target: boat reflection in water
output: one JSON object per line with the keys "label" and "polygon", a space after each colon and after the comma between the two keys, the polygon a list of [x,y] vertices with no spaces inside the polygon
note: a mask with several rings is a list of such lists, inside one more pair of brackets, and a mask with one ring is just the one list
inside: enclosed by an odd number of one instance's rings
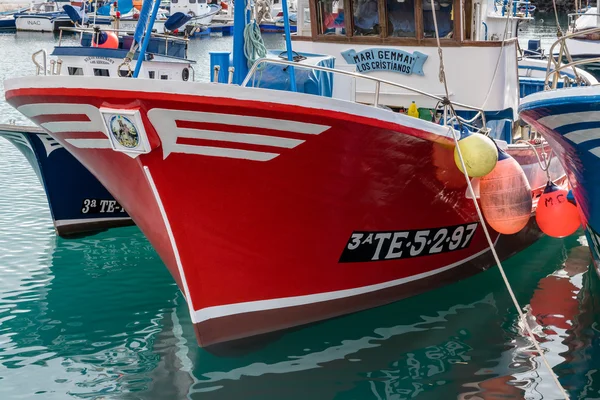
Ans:
{"label": "boat reflection in water", "polygon": [[[387,306],[329,321],[287,334],[278,341],[261,350],[236,360],[219,359],[201,350],[196,351],[194,372],[199,382],[191,388],[192,398],[337,398],[392,399],[429,398],[434,399],[456,397],[470,399],[508,396],[534,398],[544,390],[556,393],[551,381],[532,352],[533,346],[519,329],[515,311],[497,270],[493,269],[457,284]],[[576,325],[591,299],[591,294],[578,295],[582,282],[590,279],[585,272],[590,258],[577,247],[572,251],[563,269],[567,249],[580,244],[572,237],[563,241],[547,238],[542,239],[527,252],[518,255],[507,261],[507,272],[520,303],[524,305],[532,300],[534,315],[552,310],[553,306],[572,301],[584,303],[562,318],[564,323]],[[559,353],[580,339],[579,334],[568,330],[566,334],[547,336],[544,346],[550,350],[549,358],[562,374],[561,381],[571,381],[573,372],[557,365],[576,362]],[[544,310],[537,303],[537,298],[544,292],[546,283],[555,279],[554,271],[571,268],[572,278],[557,282],[570,290],[556,291]],[[572,394],[582,392],[582,383],[566,386]],[[581,368],[587,367],[585,358],[579,357]],[[190,343],[194,337],[188,332]],[[549,347],[550,342],[560,346]],[[576,262],[571,260],[576,252]],[[540,376],[547,378],[540,383]]]}

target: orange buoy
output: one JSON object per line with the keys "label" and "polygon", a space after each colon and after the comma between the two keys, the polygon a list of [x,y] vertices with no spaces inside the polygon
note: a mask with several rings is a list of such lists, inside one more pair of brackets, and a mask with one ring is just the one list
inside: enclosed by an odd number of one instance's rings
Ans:
{"label": "orange buoy", "polygon": [[502,150],[498,149],[498,162],[492,171],[480,179],[480,200],[483,213],[488,225],[501,234],[513,234],[518,232],[526,226],[531,216],[532,206],[532,199],[531,188],[523,170],[516,160]]}
{"label": "orange buoy", "polygon": [[113,32],[100,32],[98,33],[94,32],[92,40],[92,47],[104,48],[115,49],[119,47],[119,40],[117,34]]}
{"label": "orange buoy", "polygon": [[547,186],[539,199],[536,214],[536,221],[541,231],[549,236],[560,238],[568,236],[572,234],[580,227],[581,223],[577,206],[568,200],[568,191],[560,188],[551,182],[548,182]]}

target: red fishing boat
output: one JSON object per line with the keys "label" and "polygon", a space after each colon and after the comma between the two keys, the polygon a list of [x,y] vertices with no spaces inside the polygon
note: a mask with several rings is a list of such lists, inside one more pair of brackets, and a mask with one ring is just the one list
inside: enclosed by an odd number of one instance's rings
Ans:
{"label": "red fishing boat", "polygon": [[[70,76],[36,76],[5,81],[6,100],[27,117],[44,127],[100,180],[128,212],[161,256],[185,295],[200,345],[207,346],[293,327],[384,304],[438,287],[491,267],[494,262],[471,196],[467,196],[467,180],[455,164],[453,131],[449,127],[378,107],[379,85],[387,81],[371,76],[361,75],[376,83],[374,106],[328,96],[235,85],[144,80]],[[508,75],[496,83],[492,73],[484,72],[480,85],[500,85],[487,102],[486,112],[513,117],[518,101],[516,57],[497,43],[450,47],[458,52],[447,65],[476,50],[515,65],[499,73]],[[492,240],[502,259],[516,253],[542,235],[535,225],[530,197],[525,219],[527,226],[514,236],[491,231]],[[534,203],[547,182],[534,153],[527,145],[509,145],[507,151],[523,166]],[[401,72],[418,74],[428,55],[416,52],[411,57],[392,49],[381,53],[396,60],[389,64]],[[328,60],[304,53],[303,65],[325,80],[331,71],[311,65]],[[467,88],[451,86],[459,102],[470,95],[483,99],[472,85]],[[434,111],[440,97],[413,91],[421,103]],[[505,133],[507,125],[512,140],[512,120],[506,125],[497,124],[496,138]],[[472,109],[456,103],[457,113],[473,116]],[[434,56],[438,49],[430,46],[420,49]],[[275,65],[279,73],[290,73],[288,66]],[[553,178],[565,180],[561,169],[553,172]],[[396,103],[407,95],[387,96]]]}

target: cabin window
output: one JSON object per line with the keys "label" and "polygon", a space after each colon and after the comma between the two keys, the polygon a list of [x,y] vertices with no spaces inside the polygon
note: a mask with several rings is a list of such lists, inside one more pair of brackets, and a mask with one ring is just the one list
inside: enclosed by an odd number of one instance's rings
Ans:
{"label": "cabin window", "polygon": [[378,0],[353,0],[353,11],[354,33],[355,36],[379,36],[380,32],[379,17]]}
{"label": "cabin window", "polygon": [[196,2],[196,0],[189,0],[190,5],[191,4],[195,4]]}
{"label": "cabin window", "polygon": [[109,77],[109,70],[107,69],[94,68],[93,70],[94,72],[94,76],[98,76]]}
{"label": "cabin window", "polygon": [[344,11],[343,0],[317,0],[317,10],[318,30],[318,34],[325,35],[345,35],[345,20],[344,22],[345,15]]}
{"label": "cabin window", "polygon": [[160,78],[162,80],[168,80],[169,78],[169,76],[167,75],[161,75]]}
{"label": "cabin window", "polygon": [[415,0],[406,0],[402,1],[394,0],[387,0],[388,30],[388,35],[394,37],[416,37],[416,28],[415,24],[416,20],[415,7]]}
{"label": "cabin window", "polygon": [[[317,21],[316,26],[316,35],[324,35],[353,36],[378,38],[417,39],[418,41],[435,38],[435,28],[431,0],[311,0],[310,5],[314,10]],[[433,6],[435,10],[440,38],[448,39],[453,37],[455,18],[460,17],[454,15],[455,7],[463,3],[471,5],[471,0],[434,0]],[[345,21],[346,14],[350,19]],[[461,32],[457,32],[460,40]],[[461,25],[457,21],[457,26]]]}
{"label": "cabin window", "polygon": [[[453,5],[452,1],[446,0],[441,0],[439,1],[434,1],[434,5],[440,38],[446,38],[451,37],[451,33],[453,32],[453,17],[452,9]],[[423,16],[424,38],[435,38],[435,28],[431,3],[431,0],[423,0]]]}
{"label": "cabin window", "polygon": [[205,4],[206,2],[206,0],[198,0],[196,1],[200,4]]}
{"label": "cabin window", "polygon": [[68,67],[68,71],[69,75],[84,75],[83,73],[83,69],[79,67]]}
{"label": "cabin window", "polygon": [[174,4],[178,3],[178,0],[171,0],[171,3]]}
{"label": "cabin window", "polygon": [[148,71],[149,80],[150,79],[155,79],[155,71]]}

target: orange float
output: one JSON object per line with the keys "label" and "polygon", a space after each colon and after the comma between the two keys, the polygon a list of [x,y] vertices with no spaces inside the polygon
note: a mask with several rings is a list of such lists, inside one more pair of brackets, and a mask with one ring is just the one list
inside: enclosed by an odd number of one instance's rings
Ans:
{"label": "orange float", "polygon": [[513,234],[518,232],[526,226],[530,218],[532,209],[532,199],[531,188],[523,170],[516,160],[502,150],[498,149],[498,162],[492,171],[480,179],[480,199],[482,211],[489,226],[501,234]]}
{"label": "orange float", "polygon": [[119,47],[119,39],[116,33],[112,32],[101,32],[97,33],[94,31],[92,41],[92,47],[105,48],[115,49]]}
{"label": "orange float", "polygon": [[575,204],[571,203],[568,199],[568,191],[558,187],[551,182],[548,182],[547,186],[539,199],[536,214],[536,221],[542,232],[549,236],[560,238],[568,236],[576,232],[581,224],[579,213]]}

